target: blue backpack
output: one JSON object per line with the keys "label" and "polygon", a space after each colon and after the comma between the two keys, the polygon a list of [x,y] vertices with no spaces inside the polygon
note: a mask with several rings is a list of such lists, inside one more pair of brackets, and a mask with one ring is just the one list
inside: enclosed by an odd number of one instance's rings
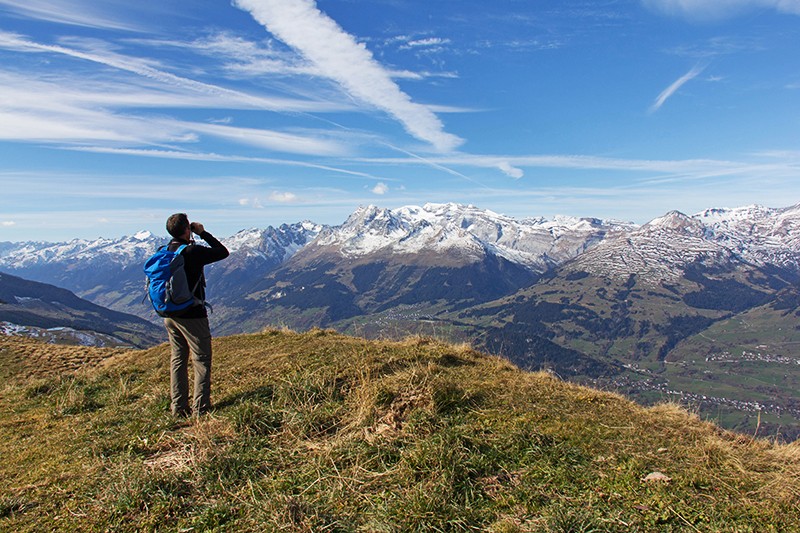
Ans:
{"label": "blue backpack", "polygon": [[195,297],[194,292],[202,279],[202,275],[193,289],[189,288],[184,266],[184,259],[181,253],[188,245],[181,245],[174,251],[170,251],[165,245],[157,251],[145,262],[144,271],[146,278],[146,293],[157,314],[164,317],[173,316],[179,316],[181,312],[196,304],[204,305],[203,301]]}

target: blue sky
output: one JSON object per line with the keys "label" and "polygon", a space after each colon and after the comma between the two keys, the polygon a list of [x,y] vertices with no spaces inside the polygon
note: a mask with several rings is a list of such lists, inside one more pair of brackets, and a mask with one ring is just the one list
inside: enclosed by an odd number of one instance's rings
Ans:
{"label": "blue sky", "polygon": [[519,218],[564,215],[619,219],[643,223],[673,209],[691,214],[709,207],[734,207],[752,204],[781,207],[800,203],[800,0],[622,0],[592,1],[506,0],[237,0],[231,1],[0,0],[0,241],[49,240],[122,236],[146,229],[163,235],[166,216],[182,210],[220,237],[242,229],[302,221],[339,224],[360,204],[393,208],[441,201],[470,204]]}

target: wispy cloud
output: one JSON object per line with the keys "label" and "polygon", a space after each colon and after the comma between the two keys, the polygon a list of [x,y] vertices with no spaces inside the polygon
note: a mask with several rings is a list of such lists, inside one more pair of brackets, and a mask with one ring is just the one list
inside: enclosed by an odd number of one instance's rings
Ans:
{"label": "wispy cloud", "polygon": [[[92,92],[76,95],[68,86],[60,93],[47,83],[35,83],[15,89],[7,86],[0,88],[0,108],[0,139],[20,141],[41,141],[71,143],[101,143],[106,146],[123,144],[136,145],[159,143],[197,143],[201,136],[213,137],[244,145],[259,147],[272,151],[320,156],[345,155],[350,151],[346,144],[330,137],[328,132],[293,134],[263,129],[237,127],[223,124],[185,121],[161,116],[157,117],[118,112],[104,107],[92,107],[97,103],[84,101]],[[141,105],[146,105],[147,93],[142,91]],[[106,98],[106,106],[114,99]],[[0,75],[0,80],[10,78]],[[124,94],[122,100],[128,99]],[[341,132],[335,134],[341,137]]]}
{"label": "wispy cloud", "polygon": [[231,98],[225,95],[194,91],[183,87],[165,86],[148,79],[137,80],[113,78],[105,79],[99,76],[87,77],[78,72],[65,71],[60,73],[52,67],[45,72],[22,74],[0,70],[0,92],[3,96],[2,105],[7,108],[51,108],[61,106],[77,106],[83,108],[103,109],[129,107],[144,108],[207,108],[211,109],[270,110],[293,112],[324,112],[343,108],[326,103],[267,96],[240,98]]}
{"label": "wispy cloud", "polygon": [[521,179],[524,175],[524,170],[512,166],[506,161],[501,161],[497,166],[501,171],[510,177],[516,179]]}
{"label": "wispy cloud", "polygon": [[119,11],[130,3],[113,0],[93,1],[89,2],[58,0],[0,0],[0,10],[7,10],[22,16],[47,21],[88,27],[138,31],[140,28],[129,21],[124,21],[110,13]]}
{"label": "wispy cloud", "polygon": [[320,75],[315,66],[296,54],[273,48],[270,43],[252,41],[230,32],[216,32],[193,40],[159,39],[136,38],[124,40],[125,42],[160,48],[166,47],[185,50],[211,58],[222,63],[222,67],[227,73],[242,77],[261,76],[266,74],[279,75],[295,75],[316,76]]}
{"label": "wispy cloud", "polygon": [[341,156],[346,154],[347,148],[341,143],[326,139],[316,138],[309,135],[297,135],[269,130],[228,126],[226,125],[180,122],[187,130],[206,134],[236,142],[282,152],[314,155],[331,156],[335,155]]}
{"label": "wispy cloud", "polygon": [[[307,129],[301,134],[254,128],[244,128],[226,124],[181,120],[167,116],[182,108],[240,109],[285,112],[327,111],[346,108],[330,103],[249,94],[171,74],[153,66],[150,61],[109,51],[106,44],[96,40],[97,50],[80,50],[63,46],[38,43],[18,34],[0,31],[0,49],[23,53],[63,55],[111,67],[137,76],[120,76],[108,71],[88,77],[79,69],[73,70],[50,67],[47,71],[22,74],[0,70],[0,140],[35,141],[113,145],[126,144],[130,146],[170,143],[197,143],[202,135],[220,138],[239,144],[292,153],[325,156],[346,154],[350,150],[338,139],[347,135],[343,131],[327,132]],[[163,110],[157,115],[142,113],[142,107]]]}
{"label": "wispy cloud", "polygon": [[256,157],[227,154],[173,150],[151,149],[123,148],[96,146],[72,146],[64,148],[69,150],[86,152],[156,158],[226,163],[257,163],[273,165],[299,167],[327,171],[354,177],[371,179],[376,180],[381,179],[385,180],[388,178],[380,178],[364,172],[355,171],[344,168],[318,164],[302,160]]}
{"label": "wispy cloud", "polygon": [[679,15],[687,18],[704,20],[725,18],[737,15],[748,9],[757,8],[771,8],[784,13],[800,15],[800,3],[796,0],[642,0],[644,5],[671,15]]}
{"label": "wispy cloud", "polygon": [[297,201],[298,199],[297,195],[291,192],[283,192],[275,191],[270,194],[269,199],[274,202],[281,203],[291,203]]}
{"label": "wispy cloud", "polygon": [[197,93],[225,98],[253,108],[279,110],[281,103],[274,99],[265,98],[179,76],[160,69],[154,66],[155,62],[140,58],[127,56],[103,49],[86,51],[59,45],[39,43],[15,33],[0,31],[0,48],[23,52],[35,52],[59,54],[100,64],[138,75],[163,84],[189,89]]}
{"label": "wispy cloud", "polygon": [[250,207],[258,209],[262,209],[263,205],[260,200],[261,199],[255,198],[243,198],[239,200],[239,205],[245,207]]}
{"label": "wispy cloud", "polygon": [[106,84],[86,80],[81,88],[79,80],[71,80],[45,74],[38,78],[0,72],[0,139],[22,141],[133,143],[143,142],[154,143],[192,140],[185,129],[172,126],[155,127],[142,118],[129,114],[117,114],[110,108],[132,106],[138,100],[141,106],[158,105],[152,100],[157,100],[162,103],[171,99],[179,100],[175,95],[159,94],[147,90],[136,91],[118,84]]}
{"label": "wispy cloud", "polygon": [[655,112],[660,109],[667,100],[686,83],[702,73],[706,67],[703,65],[696,65],[688,72],[679,78],[663,91],[658,96],[650,108],[651,113]]}
{"label": "wispy cloud", "polygon": [[389,190],[389,188],[385,183],[381,182],[377,184],[370,190],[375,194],[378,195],[385,195]]}
{"label": "wispy cloud", "polygon": [[796,158],[791,157],[792,152],[781,152],[772,160],[767,162],[749,161],[734,161],[710,159],[666,159],[660,160],[611,158],[582,155],[532,155],[504,156],[465,154],[459,154],[422,159],[409,154],[407,158],[360,159],[360,161],[388,165],[436,165],[445,170],[449,167],[497,169],[505,165],[515,168],[549,168],[579,170],[625,172],[643,174],[643,180],[652,181],[699,180],[716,177],[735,176],[771,176],[784,178],[794,176],[800,171]]}
{"label": "wispy cloud", "polygon": [[427,38],[413,39],[409,40],[399,47],[400,50],[413,50],[419,53],[438,53],[446,50],[446,46],[451,44],[451,40],[446,38],[434,37],[425,37]]}
{"label": "wispy cloud", "polygon": [[671,54],[679,56],[692,58],[702,61],[708,61],[713,58],[747,52],[764,51],[766,46],[762,38],[742,35],[733,36],[715,36],[704,40],[688,43],[684,43],[666,50]]}
{"label": "wispy cloud", "polygon": [[334,81],[353,97],[388,113],[400,122],[412,136],[430,143],[440,151],[452,151],[463,142],[460,138],[445,131],[442,122],[428,107],[414,102],[393,80],[391,73],[378,62],[367,48],[346,32],[334,21],[318,9],[313,0],[235,0],[235,5],[247,11],[273,35],[294,49],[314,65],[322,75]]}
{"label": "wispy cloud", "polygon": [[413,47],[421,47],[440,46],[450,43],[450,39],[442,38],[433,37],[429,38],[419,39],[409,41],[406,46]]}
{"label": "wispy cloud", "polygon": [[[109,180],[105,174],[88,171],[84,173],[49,171],[35,172],[1,172],[0,177],[5,188],[3,195],[22,198],[41,196],[41,191],[57,191],[58,205],[46,205],[41,211],[82,208],[101,209],[111,209],[121,202],[141,206],[145,204],[142,200],[173,197],[177,179],[168,173],[163,175],[146,173],[125,175],[115,180]],[[251,197],[262,187],[265,180],[256,180],[227,175],[224,180],[225,185],[221,189],[219,177],[193,177],[181,180],[181,190],[184,202],[206,201],[210,203],[227,203],[233,199]],[[17,220],[16,205],[4,205],[5,211],[1,216],[10,220]],[[14,213],[13,217],[6,213]],[[20,213],[28,210],[23,208]]]}

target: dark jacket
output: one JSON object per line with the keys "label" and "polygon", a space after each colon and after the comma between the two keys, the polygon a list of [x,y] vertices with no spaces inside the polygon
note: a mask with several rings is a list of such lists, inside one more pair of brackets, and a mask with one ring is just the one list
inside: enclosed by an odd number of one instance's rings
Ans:
{"label": "dark jacket", "polygon": [[[225,259],[229,254],[227,248],[207,231],[199,235],[209,246],[198,245],[181,239],[173,238],[167,246],[169,250],[173,251],[183,244],[189,245],[182,253],[184,260],[184,267],[189,287],[197,287],[194,292],[195,296],[201,300],[205,301],[205,281],[203,267],[208,264]],[[180,318],[200,318],[207,317],[206,307],[202,305],[195,305],[190,307],[181,314]]]}

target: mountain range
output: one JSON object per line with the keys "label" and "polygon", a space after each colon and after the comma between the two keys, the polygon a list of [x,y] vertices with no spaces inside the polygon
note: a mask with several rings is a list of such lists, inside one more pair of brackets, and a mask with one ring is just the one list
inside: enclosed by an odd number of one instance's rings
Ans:
{"label": "mountain range", "polygon": [[[773,209],[759,206],[707,210],[692,216],[672,211],[643,225],[592,218],[516,219],[470,206],[451,204],[432,204],[391,209],[360,207],[342,225],[333,227],[306,222],[273,228],[245,230],[222,240],[232,253],[226,261],[208,267],[208,295],[216,311],[211,320],[218,335],[257,331],[274,324],[293,328],[330,327],[368,337],[431,334],[469,343],[507,357],[524,368],[547,368],[563,377],[621,390],[645,401],[679,397],[732,425],[796,436],[800,431],[800,402],[794,397],[800,377],[796,353],[800,271],[800,206]],[[156,317],[143,298],[141,264],[165,239],[143,232],[122,239],[76,240],[66,243],[0,243],[0,269],[18,276],[64,287],[99,305],[152,320]]]}

